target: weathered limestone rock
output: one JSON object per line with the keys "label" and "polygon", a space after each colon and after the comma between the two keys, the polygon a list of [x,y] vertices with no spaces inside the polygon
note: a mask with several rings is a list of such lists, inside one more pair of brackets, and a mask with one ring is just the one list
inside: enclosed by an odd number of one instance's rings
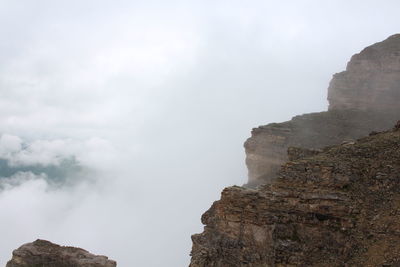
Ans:
{"label": "weathered limestone rock", "polygon": [[346,71],[335,74],[332,79],[328,90],[329,110],[357,109],[358,110],[378,110],[400,112],[400,107],[399,103],[400,97],[400,34],[396,34],[381,42],[375,44],[366,48],[359,53],[353,56],[347,66]]}
{"label": "weathered limestone rock", "polygon": [[354,141],[326,148],[314,155],[301,155],[295,160],[286,163],[278,173],[275,181],[252,190],[241,187],[229,187],[223,191],[221,197],[202,217],[202,221],[205,226],[203,233],[192,236],[193,243],[191,267],[237,267],[241,266],[254,267],[279,266],[400,266],[400,125],[394,130],[376,134]]}
{"label": "weathered limestone rock", "polygon": [[271,182],[275,177],[282,164],[288,160],[287,149],[292,146],[310,149],[319,149],[325,146],[337,144],[359,138],[373,131],[381,131],[390,127],[395,123],[400,112],[400,34],[390,36],[387,40],[368,47],[358,54],[354,55],[349,63],[346,71],[334,75],[328,90],[329,110],[325,112],[313,113],[294,117],[291,121],[280,123],[274,123],[259,127],[252,130],[252,136],[245,142],[246,158],[246,163],[249,173],[249,185],[254,185]]}
{"label": "weathered limestone rock", "polygon": [[80,248],[61,246],[52,243],[48,241],[38,239],[34,242],[25,244],[13,251],[13,258],[7,263],[6,267],[116,267],[116,262],[107,258],[106,256],[100,256],[94,255]]}

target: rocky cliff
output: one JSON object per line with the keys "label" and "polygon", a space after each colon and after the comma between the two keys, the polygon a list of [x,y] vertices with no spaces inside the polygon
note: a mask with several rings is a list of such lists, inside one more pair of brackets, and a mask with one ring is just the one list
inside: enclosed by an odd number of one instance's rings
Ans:
{"label": "rocky cliff", "polygon": [[249,185],[253,185],[271,182],[275,177],[282,164],[288,160],[287,149],[292,146],[316,149],[329,145],[339,144],[344,141],[349,141],[362,137],[372,131],[381,131],[388,128],[395,123],[400,112],[400,34],[396,34],[381,42],[368,47],[358,54],[354,55],[348,64],[346,71],[334,75],[329,85],[328,92],[329,107],[328,111],[297,116],[290,121],[282,123],[274,123],[259,127],[252,130],[252,136],[245,142],[246,162],[249,173]]}
{"label": "rocky cliff", "polygon": [[235,186],[224,189],[222,195],[202,217],[205,228],[203,233],[192,236],[193,243],[191,267],[225,267],[246,266],[250,267],[273,266],[400,266],[400,122],[394,130],[372,135],[350,143],[328,147],[320,151],[310,151],[303,149],[291,149],[292,160],[286,163],[277,174],[275,181],[253,189]]}
{"label": "rocky cliff", "polygon": [[193,241],[191,267],[227,267],[246,266],[250,267],[329,266],[400,266],[400,121],[393,130],[377,133],[385,129],[389,129],[400,117],[400,35],[395,35],[382,42],[372,45],[352,57],[345,71],[334,75],[328,89],[329,111],[297,116],[287,122],[270,124],[253,129],[252,136],[245,142],[246,160],[249,171],[249,187],[230,187],[223,190],[221,197],[202,217],[202,222],[205,226],[203,233],[191,236]]}
{"label": "rocky cliff", "polygon": [[13,251],[12,259],[7,263],[6,267],[116,267],[116,262],[107,258],[106,256],[100,256],[94,255],[80,248],[60,246],[44,240],[36,240],[36,241],[22,245],[21,247]]}
{"label": "rocky cliff", "polygon": [[396,34],[381,42],[375,44],[366,48],[359,53],[353,56],[347,66],[346,71],[341,72],[334,75],[330,83],[328,90],[329,110],[355,109],[360,110],[368,110],[400,112],[400,107],[399,103],[400,97],[400,34]]}

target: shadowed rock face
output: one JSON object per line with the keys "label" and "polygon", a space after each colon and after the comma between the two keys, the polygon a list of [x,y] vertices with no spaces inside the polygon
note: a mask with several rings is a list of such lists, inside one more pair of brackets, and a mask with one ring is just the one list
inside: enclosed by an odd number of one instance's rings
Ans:
{"label": "shadowed rock face", "polygon": [[395,123],[400,112],[400,33],[390,37],[386,40],[366,48],[361,52],[353,56],[345,71],[334,75],[328,90],[329,110],[325,112],[314,113],[297,116],[287,122],[270,124],[253,129],[251,137],[244,144],[246,152],[246,163],[249,173],[249,185],[268,183],[274,179],[282,164],[288,160],[287,149],[292,146],[310,149],[319,149],[325,146],[337,144],[362,137],[373,131],[381,131],[390,127]]}
{"label": "shadowed rock face", "polygon": [[100,256],[94,255],[80,248],[62,246],[43,240],[37,240],[32,243],[28,243],[13,251],[13,258],[7,263],[6,267],[116,267],[116,262],[107,258],[106,256]]}
{"label": "shadowed rock face", "polygon": [[245,266],[249,267],[286,266],[400,266],[400,123],[393,130],[368,136],[354,142],[325,148],[321,151],[297,150],[290,151],[294,160],[284,164],[273,182],[254,189],[248,189],[241,187],[230,187],[223,190],[221,197],[202,217],[202,221],[205,226],[203,233],[192,236],[193,245],[191,267],[226,267]]}

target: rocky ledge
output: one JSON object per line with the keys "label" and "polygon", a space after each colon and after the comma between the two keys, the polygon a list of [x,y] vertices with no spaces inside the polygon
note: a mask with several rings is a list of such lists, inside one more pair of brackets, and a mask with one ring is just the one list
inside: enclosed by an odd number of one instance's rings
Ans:
{"label": "rocky ledge", "polygon": [[38,239],[34,242],[25,244],[13,251],[12,259],[7,263],[6,267],[116,267],[116,262],[107,258],[106,256],[93,255],[87,251],[80,248],[62,246],[43,240]]}
{"label": "rocky ledge", "polygon": [[202,221],[205,226],[203,233],[192,236],[193,245],[191,267],[225,267],[246,266],[250,267],[275,266],[400,266],[400,122],[393,130],[380,133],[375,133],[355,141],[325,148],[320,151],[292,150],[295,159],[284,164],[273,182],[254,189],[234,186],[225,189],[220,197],[202,217]]}

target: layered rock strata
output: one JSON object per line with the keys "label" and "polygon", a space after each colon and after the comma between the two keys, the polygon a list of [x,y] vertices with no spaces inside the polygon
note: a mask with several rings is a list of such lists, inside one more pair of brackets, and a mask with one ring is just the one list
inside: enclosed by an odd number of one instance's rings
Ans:
{"label": "layered rock strata", "polygon": [[375,110],[400,112],[400,107],[399,103],[400,97],[400,34],[396,34],[381,42],[375,44],[366,48],[359,53],[353,56],[347,66],[345,71],[335,74],[329,85],[328,92],[329,110],[355,109],[360,110]]}
{"label": "layered rock strata", "polygon": [[294,160],[284,164],[274,182],[252,189],[234,186],[224,189],[221,196],[201,218],[205,228],[203,233],[192,236],[193,243],[191,267],[226,267],[245,266],[249,267],[286,266],[400,266],[400,123],[394,130],[371,135],[351,143],[328,147],[320,151],[292,150]]}
{"label": "layered rock strata", "polygon": [[373,45],[366,48],[358,54],[354,55],[348,64],[346,71],[334,75],[328,89],[329,111],[297,116],[287,122],[270,124],[253,129],[251,137],[245,142],[246,162],[249,173],[249,185],[253,185],[271,182],[275,177],[281,165],[288,160],[287,151],[288,147],[293,146],[311,149],[319,149],[328,145],[339,144],[344,141],[350,141],[362,137],[372,131],[381,131],[390,127],[397,120],[400,113],[400,33],[390,37],[384,41]]}
{"label": "layered rock strata", "polygon": [[87,251],[80,248],[61,246],[44,240],[36,240],[36,241],[22,245],[21,247],[13,251],[12,259],[7,263],[6,267],[116,267],[116,262],[107,258],[106,256],[93,255]]}

